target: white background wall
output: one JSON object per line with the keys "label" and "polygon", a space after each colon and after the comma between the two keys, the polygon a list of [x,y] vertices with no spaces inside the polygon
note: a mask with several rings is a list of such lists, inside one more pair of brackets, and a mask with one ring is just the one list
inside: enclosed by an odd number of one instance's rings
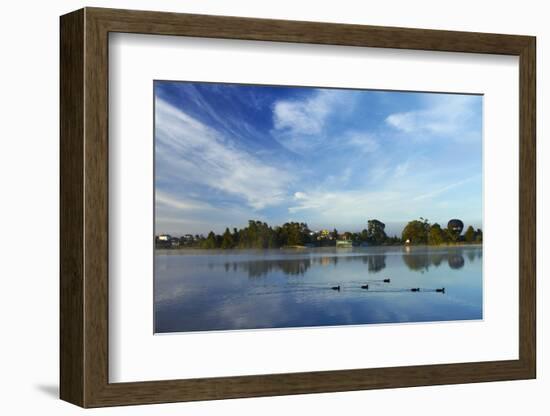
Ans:
{"label": "white background wall", "polygon": [[542,302],[550,296],[544,281],[544,234],[550,235],[549,221],[544,221],[541,214],[548,205],[548,196],[542,189],[549,170],[542,165],[550,163],[550,147],[544,141],[545,102],[550,101],[550,91],[545,75],[550,69],[544,65],[550,54],[550,29],[545,2],[532,0],[514,1],[462,1],[446,2],[425,0],[372,2],[347,0],[310,2],[293,0],[263,1],[168,0],[82,1],[54,0],[46,2],[20,0],[3,4],[1,16],[0,113],[1,127],[0,176],[2,195],[0,207],[0,320],[1,324],[0,361],[0,409],[3,414],[43,414],[70,415],[84,411],[57,399],[58,391],[58,126],[58,16],[83,6],[96,6],[303,20],[536,35],[538,43],[538,234],[538,307],[539,357],[538,380],[312,395],[92,410],[87,414],[199,415],[222,414],[284,414],[315,413],[319,415],[349,414],[408,414],[415,415],[514,414],[545,415],[549,412],[550,365],[544,350],[548,336],[542,329],[549,312]]}

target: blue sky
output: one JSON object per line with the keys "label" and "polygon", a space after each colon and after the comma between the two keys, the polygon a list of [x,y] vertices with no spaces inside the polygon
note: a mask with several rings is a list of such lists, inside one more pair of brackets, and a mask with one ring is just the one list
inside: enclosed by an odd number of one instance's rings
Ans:
{"label": "blue sky", "polygon": [[482,97],[473,95],[264,86],[229,84],[155,81],[155,231],[174,234],[221,232],[227,227],[242,227],[252,218],[275,225],[290,221],[304,221],[314,230],[323,228],[356,231],[366,228],[367,219],[377,218],[386,224],[389,234],[399,234],[407,221],[422,217],[445,225],[450,218],[460,218],[466,223],[481,228],[482,212]]}

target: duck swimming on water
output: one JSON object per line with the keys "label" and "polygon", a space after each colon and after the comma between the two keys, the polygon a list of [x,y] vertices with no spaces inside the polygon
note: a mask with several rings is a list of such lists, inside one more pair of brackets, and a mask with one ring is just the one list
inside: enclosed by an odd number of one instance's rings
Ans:
{"label": "duck swimming on water", "polygon": [[331,287],[331,289],[336,291],[340,291],[340,285],[336,286]]}
{"label": "duck swimming on water", "polygon": [[420,288],[411,288],[411,291],[414,292],[419,292],[420,290]]}
{"label": "duck swimming on water", "polygon": [[362,285],[361,288],[362,289],[367,289],[368,290],[369,289],[369,285],[367,283],[366,285]]}
{"label": "duck swimming on water", "polygon": [[445,288],[441,288],[439,289],[440,288],[436,289],[436,292],[445,293]]}
{"label": "duck swimming on water", "polygon": [[386,283],[390,283],[390,278],[387,278],[382,280],[384,281],[382,282]]}

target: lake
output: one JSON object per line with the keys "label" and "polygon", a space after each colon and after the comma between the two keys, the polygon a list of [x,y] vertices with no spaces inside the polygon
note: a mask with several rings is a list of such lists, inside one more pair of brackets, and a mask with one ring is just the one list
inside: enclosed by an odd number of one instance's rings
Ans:
{"label": "lake", "polygon": [[[253,250],[156,250],[154,287],[155,333],[272,328],[304,327],[482,319],[482,246],[424,247],[397,247],[374,247]],[[445,288],[445,293],[435,292],[439,288]],[[420,288],[419,292],[412,292],[410,288]],[[368,290],[360,287],[369,284]]]}

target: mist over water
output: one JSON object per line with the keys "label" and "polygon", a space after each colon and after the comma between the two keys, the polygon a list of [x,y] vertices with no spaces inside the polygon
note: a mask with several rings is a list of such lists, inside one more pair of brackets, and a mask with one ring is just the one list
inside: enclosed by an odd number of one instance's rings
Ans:
{"label": "mist over water", "polygon": [[[155,333],[176,332],[347,325],[482,319],[482,246],[446,247],[400,247],[356,247],[347,249],[323,248],[296,250],[157,250],[155,257]],[[419,288],[419,292],[412,292],[411,288]],[[445,293],[435,292],[445,287]]]}

